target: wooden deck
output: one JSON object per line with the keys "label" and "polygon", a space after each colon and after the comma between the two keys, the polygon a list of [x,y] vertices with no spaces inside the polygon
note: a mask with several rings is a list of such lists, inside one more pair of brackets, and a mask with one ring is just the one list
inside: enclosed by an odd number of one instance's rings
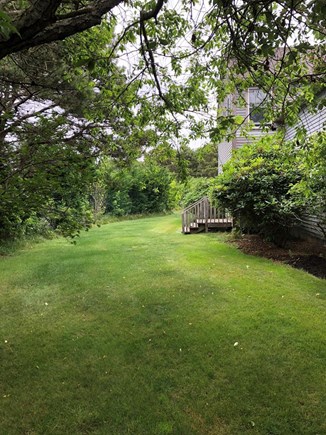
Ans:
{"label": "wooden deck", "polygon": [[229,229],[233,227],[233,218],[227,211],[218,209],[212,206],[206,196],[200,200],[185,209],[182,214],[182,232],[185,234],[196,233],[204,231],[207,232],[211,229]]}

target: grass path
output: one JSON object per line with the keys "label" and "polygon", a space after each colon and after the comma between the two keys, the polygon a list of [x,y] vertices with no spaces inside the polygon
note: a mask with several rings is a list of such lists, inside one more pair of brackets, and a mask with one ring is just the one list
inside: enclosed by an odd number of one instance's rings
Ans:
{"label": "grass path", "polygon": [[168,216],[106,225],[84,234],[75,247],[60,238],[37,245],[14,256],[0,259],[0,435],[67,434],[185,434],[269,434],[324,434],[326,409],[325,363],[326,359],[325,282],[303,272],[263,259],[247,256],[222,242],[224,235],[208,234],[185,236],[179,233],[179,216]]}

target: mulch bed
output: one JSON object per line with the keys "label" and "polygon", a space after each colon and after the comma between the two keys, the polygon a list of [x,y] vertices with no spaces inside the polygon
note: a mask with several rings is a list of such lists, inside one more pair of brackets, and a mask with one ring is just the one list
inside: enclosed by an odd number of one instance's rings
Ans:
{"label": "mulch bed", "polygon": [[278,247],[272,243],[264,241],[259,235],[245,235],[240,239],[233,241],[244,253],[260,256],[288,264],[295,268],[302,269],[311,274],[317,277],[326,279],[326,246],[307,241],[295,240],[288,242],[286,248],[282,248]]}

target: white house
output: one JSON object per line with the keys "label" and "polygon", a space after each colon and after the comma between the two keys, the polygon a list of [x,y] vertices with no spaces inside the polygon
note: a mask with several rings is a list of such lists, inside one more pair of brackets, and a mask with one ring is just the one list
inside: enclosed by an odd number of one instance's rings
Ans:
{"label": "white house", "polygon": [[[306,108],[302,109],[299,115],[300,120],[294,127],[286,127],[285,132],[285,139],[290,140],[294,138],[298,127],[303,127],[306,129],[308,137],[319,131],[325,130],[326,124],[326,107],[324,106],[323,108],[314,112],[313,113]],[[302,217],[302,222],[295,231],[299,236],[306,236],[319,239],[325,241],[326,228],[322,224],[319,218],[316,216],[305,214]],[[320,96],[321,99],[326,97],[326,92],[323,92]]]}
{"label": "white house", "polygon": [[[262,118],[261,108],[259,107],[265,96],[257,87],[250,87],[240,98],[236,95],[230,95],[226,100],[223,105],[225,109],[224,113],[237,116],[241,116],[247,122],[251,121],[251,128],[245,137],[239,130],[231,141],[222,141],[218,146],[218,172],[221,173],[223,165],[231,158],[233,150],[240,148],[247,143],[251,143],[255,140],[263,135],[272,133],[272,131],[267,132],[261,128],[260,122]],[[285,140],[290,140],[294,138],[298,127],[305,127],[308,137],[314,133],[325,129],[326,123],[326,107],[312,113],[307,108],[303,108],[299,115],[299,121],[294,127],[285,127]],[[296,233],[301,236],[308,236],[319,239],[325,240],[326,228],[323,228],[318,217],[306,214],[302,216],[302,224],[296,229]],[[326,97],[326,91],[320,95],[321,99]],[[254,109],[258,106],[258,109]]]}
{"label": "white house", "polygon": [[223,141],[218,144],[218,172],[221,173],[223,165],[231,158],[233,150],[240,148],[247,143],[251,143],[262,135],[267,134],[266,130],[262,130],[260,123],[263,117],[261,105],[266,95],[257,87],[250,87],[240,95],[238,94],[229,95],[222,105],[224,114],[237,116],[241,116],[244,121],[244,125],[250,126],[249,130],[244,134],[241,128],[237,130],[233,139],[229,141]]}

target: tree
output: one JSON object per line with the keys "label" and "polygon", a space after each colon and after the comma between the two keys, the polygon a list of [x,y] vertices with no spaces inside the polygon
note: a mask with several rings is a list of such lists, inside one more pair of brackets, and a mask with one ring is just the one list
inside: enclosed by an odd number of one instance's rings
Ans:
{"label": "tree", "polygon": [[[229,93],[239,93],[253,85],[260,87],[266,93],[265,106],[265,122],[279,121],[294,124],[303,102],[316,106],[315,94],[322,88],[325,74],[325,48],[323,42],[325,31],[322,0],[308,1],[255,0],[248,2],[238,2],[234,0],[184,0],[178,3],[177,10],[172,2],[161,0],[145,2],[140,0],[127,4],[121,0],[36,0],[32,1],[0,0],[3,11],[0,21],[4,29],[0,38],[0,59],[10,54],[66,38],[102,22],[113,28],[118,22],[121,33],[116,32],[110,52],[105,54],[106,59],[116,56],[124,56],[130,67],[126,77],[126,86],[132,85],[136,81],[148,96],[148,101],[143,100],[141,104],[144,125],[149,124],[179,142],[186,126],[191,132],[189,139],[211,135],[216,141],[227,133],[234,133],[239,127],[239,119],[220,113],[216,102],[221,103]],[[90,56],[88,66],[93,66],[104,59]],[[139,89],[134,98],[139,98],[141,94]]]}
{"label": "tree", "polygon": [[196,149],[193,149],[189,146],[185,144],[176,149],[166,141],[149,150],[145,155],[145,160],[153,162],[169,169],[170,172],[174,174],[179,181],[185,181],[189,177],[212,177],[217,176],[218,170],[218,159],[217,146],[213,143],[206,144]]}
{"label": "tree", "polygon": [[106,213],[118,216],[133,214],[145,213],[164,212],[170,210],[173,205],[171,201],[170,188],[172,177],[169,171],[165,168],[150,162],[141,162],[137,161],[127,167],[121,167],[111,160],[105,159],[99,166],[99,175],[98,182],[102,186],[106,205]]}
{"label": "tree", "polygon": [[208,178],[214,177],[218,175],[218,149],[217,145],[211,142],[195,150],[195,154],[197,162],[198,162],[194,172],[192,175],[198,177],[210,177]]}
{"label": "tree", "polygon": [[211,195],[212,189],[214,185],[214,179],[205,177],[189,177],[186,181],[182,186],[181,193],[180,204],[183,208],[188,206],[203,198],[205,196],[210,197]]}
{"label": "tree", "polygon": [[100,24],[103,16],[123,1],[121,0],[108,0],[86,1],[45,0],[21,1],[1,0],[0,5],[7,14],[1,17],[4,23],[10,23],[12,30],[11,32],[3,32],[0,42],[0,59],[9,54],[47,43],[65,39],[67,37]]}
{"label": "tree", "polygon": [[[123,28],[121,35],[117,35],[115,47],[126,52],[128,42],[138,44],[142,55],[140,72],[144,67],[148,71],[161,99],[170,111],[179,112],[196,108],[207,103],[205,92],[209,89],[217,91],[220,99],[234,87],[241,87],[245,75],[247,83],[252,81],[270,94],[277,86],[279,94],[290,96],[299,83],[304,83],[306,97],[308,92],[307,87],[311,82],[324,76],[322,39],[325,35],[324,4],[323,0],[291,2],[287,1],[257,0],[239,3],[235,0],[182,1],[176,11],[174,4],[160,0],[148,2],[135,1],[127,5],[121,0],[36,0],[32,1],[0,0],[3,11],[0,21],[5,28],[0,39],[0,58],[25,49],[60,40],[94,26],[105,20],[112,26],[118,19],[119,12],[128,9],[129,13],[120,24]],[[175,76],[188,75],[183,88],[178,81],[170,80],[171,70]],[[220,80],[226,75],[231,84],[225,87]],[[305,68],[305,64],[318,63],[314,69]],[[200,86],[200,82],[206,82],[208,86]],[[314,43],[310,42],[314,35]],[[135,35],[140,35],[139,41]],[[160,61],[164,56],[165,62]]]}
{"label": "tree", "polygon": [[[122,69],[116,66],[113,61],[108,63],[105,54],[109,51],[112,32],[105,25],[77,36],[72,40],[35,48],[12,56],[3,60],[0,75],[1,90],[0,123],[0,216],[1,238],[20,236],[31,216],[44,219],[54,228],[58,228],[66,235],[76,235],[81,228],[89,227],[92,219],[88,202],[89,188],[94,179],[96,159],[104,153],[125,162],[140,156],[143,148],[147,146],[149,135],[140,128],[130,100],[135,95],[131,85],[127,90]],[[93,56],[98,58],[96,68],[90,65]]]}
{"label": "tree", "polygon": [[58,229],[66,236],[76,236],[80,229],[89,227],[92,221],[88,205],[87,188],[94,171],[94,162],[88,149],[89,158],[85,159],[86,152],[82,140],[76,140],[68,143],[63,133],[60,139],[56,133],[56,140],[52,141],[53,131],[61,128],[57,120],[43,118],[31,125],[19,135],[19,147],[15,148],[15,143],[4,142],[4,148],[0,161],[1,172],[0,185],[0,238],[14,238],[22,235],[31,216],[41,219],[45,219],[53,229]]}

